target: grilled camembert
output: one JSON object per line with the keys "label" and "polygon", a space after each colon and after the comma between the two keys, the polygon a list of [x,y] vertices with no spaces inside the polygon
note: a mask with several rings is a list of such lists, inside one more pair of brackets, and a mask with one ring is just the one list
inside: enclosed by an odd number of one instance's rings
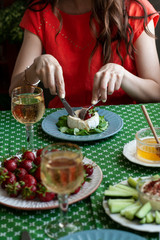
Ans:
{"label": "grilled camembert", "polygon": [[91,129],[92,129],[96,128],[99,124],[99,115],[96,111],[94,114],[95,115],[90,118],[86,120],[83,120],[79,118],[79,112],[82,110],[76,110],[75,112],[77,117],[74,117],[69,115],[67,119],[67,123],[69,128],[87,129],[85,130],[89,131]]}

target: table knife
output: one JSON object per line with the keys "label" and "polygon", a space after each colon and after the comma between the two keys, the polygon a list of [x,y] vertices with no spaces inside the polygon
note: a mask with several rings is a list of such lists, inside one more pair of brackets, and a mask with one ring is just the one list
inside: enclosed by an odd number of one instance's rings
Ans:
{"label": "table knife", "polygon": [[73,116],[77,116],[76,115],[74,111],[66,100],[65,98],[60,98],[61,102],[63,103],[64,107],[67,111],[69,115]]}
{"label": "table knife", "polygon": [[19,239],[24,240],[31,240],[31,238],[28,231],[23,231],[21,234],[21,238]]}

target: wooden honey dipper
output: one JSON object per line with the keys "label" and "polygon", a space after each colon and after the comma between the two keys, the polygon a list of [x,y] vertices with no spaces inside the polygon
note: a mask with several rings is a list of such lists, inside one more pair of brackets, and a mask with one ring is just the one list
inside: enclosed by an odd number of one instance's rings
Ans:
{"label": "wooden honey dipper", "polygon": [[[149,125],[152,132],[157,143],[158,144],[160,144],[160,142],[157,135],[152,123],[148,113],[144,105],[141,105],[142,110]],[[157,150],[160,150],[160,146],[159,149]]]}

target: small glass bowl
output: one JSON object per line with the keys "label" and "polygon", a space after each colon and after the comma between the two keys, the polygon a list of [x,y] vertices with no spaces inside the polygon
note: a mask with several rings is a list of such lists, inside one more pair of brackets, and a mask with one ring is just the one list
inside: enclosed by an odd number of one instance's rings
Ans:
{"label": "small glass bowl", "polygon": [[[137,132],[135,136],[136,140],[136,157],[140,160],[144,161],[145,162],[155,163],[160,163],[160,144],[157,144],[157,143],[150,128],[144,128]],[[160,140],[160,128],[156,127],[155,130],[159,140]]]}
{"label": "small glass bowl", "polygon": [[152,176],[154,177],[149,177],[138,181],[137,188],[138,192],[138,196],[141,203],[144,204],[149,201],[152,207],[152,210],[160,210],[160,176]]}

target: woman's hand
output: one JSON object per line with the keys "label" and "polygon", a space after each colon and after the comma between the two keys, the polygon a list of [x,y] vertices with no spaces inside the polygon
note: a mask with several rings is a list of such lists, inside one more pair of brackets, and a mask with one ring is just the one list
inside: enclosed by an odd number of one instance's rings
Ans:
{"label": "woman's hand", "polygon": [[[26,75],[27,80],[32,84],[36,84],[39,79],[43,84],[45,88],[49,88],[50,92],[54,95],[58,92],[60,96],[61,97],[65,97],[65,89],[62,68],[59,63],[52,55],[48,54],[43,54],[42,56],[42,51],[43,47],[40,39],[38,36],[27,30],[26,31],[25,29],[23,42],[19,53],[16,62],[12,76],[10,88],[9,90],[10,94],[15,87],[22,85],[22,81]],[[26,66],[30,66],[25,73]]]}
{"label": "woman's hand", "polygon": [[45,54],[40,56],[35,59],[33,64],[35,72],[37,77],[43,84],[45,88],[49,88],[50,91],[52,95],[56,95],[58,90],[60,97],[64,98],[65,96],[65,86],[64,81],[62,68],[56,59],[52,56],[48,54]]}
{"label": "woman's hand", "polygon": [[103,102],[106,102],[107,100],[107,95],[111,95],[114,91],[119,89],[121,86],[124,75],[125,69],[121,66],[117,64],[113,63],[109,63],[105,65],[95,74],[94,81],[93,89],[92,94],[92,103],[97,102],[100,96]]}

